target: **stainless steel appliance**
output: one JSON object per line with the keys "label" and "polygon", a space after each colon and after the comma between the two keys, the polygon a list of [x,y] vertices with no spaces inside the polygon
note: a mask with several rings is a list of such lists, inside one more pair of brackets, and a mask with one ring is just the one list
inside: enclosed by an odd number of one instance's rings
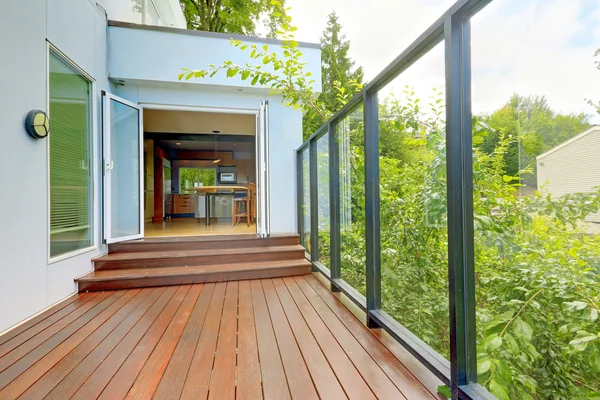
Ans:
{"label": "stainless steel appliance", "polygon": [[236,184],[237,182],[237,173],[233,172],[220,172],[218,175],[218,182],[221,184]]}

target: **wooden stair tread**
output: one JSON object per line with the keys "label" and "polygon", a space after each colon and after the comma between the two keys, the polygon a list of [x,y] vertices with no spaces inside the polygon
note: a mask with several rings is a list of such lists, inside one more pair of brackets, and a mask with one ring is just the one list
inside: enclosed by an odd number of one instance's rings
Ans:
{"label": "wooden stair tread", "polygon": [[149,259],[174,258],[182,258],[189,257],[222,255],[226,254],[230,255],[241,254],[270,253],[275,252],[304,251],[304,247],[300,245],[286,245],[284,246],[245,247],[222,249],[210,249],[188,250],[172,250],[160,251],[138,252],[111,253],[94,259],[95,262],[118,261],[138,260]]}
{"label": "wooden stair tread", "polygon": [[[205,235],[191,236],[169,237],[149,237],[141,239],[132,240],[120,243],[121,244],[149,244],[172,243],[184,243],[205,242],[209,242],[213,241],[217,242],[228,241],[243,241],[259,239],[261,238],[255,234],[233,234],[231,235]],[[287,238],[299,238],[299,234],[294,233],[288,234],[273,234],[268,239],[261,239],[267,241],[270,239]]]}
{"label": "wooden stair tread", "polygon": [[296,260],[288,260],[248,263],[218,264],[195,266],[174,266],[160,267],[138,268],[111,270],[104,270],[94,271],[75,280],[78,282],[111,281],[129,279],[141,279],[153,277],[167,277],[178,276],[197,275],[243,271],[261,271],[269,269],[281,269],[293,267],[310,267],[311,263],[305,259],[300,259]]}

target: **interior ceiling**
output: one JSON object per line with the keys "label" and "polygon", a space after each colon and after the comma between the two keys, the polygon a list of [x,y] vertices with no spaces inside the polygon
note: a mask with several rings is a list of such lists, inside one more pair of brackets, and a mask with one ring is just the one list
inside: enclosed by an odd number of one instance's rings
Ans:
{"label": "interior ceiling", "polygon": [[185,150],[197,151],[204,150],[215,151],[217,147],[217,138],[218,140],[218,151],[233,151],[254,153],[254,136],[238,135],[229,135],[225,136],[217,135],[180,135],[158,134],[146,134],[146,138],[156,140],[159,146],[166,150],[172,151]]}
{"label": "interior ceiling", "polygon": [[143,115],[144,131],[151,133],[192,134],[211,134],[215,131],[219,131],[219,135],[236,135],[255,136],[255,115],[250,114],[219,113],[188,111],[160,110],[145,109]]}

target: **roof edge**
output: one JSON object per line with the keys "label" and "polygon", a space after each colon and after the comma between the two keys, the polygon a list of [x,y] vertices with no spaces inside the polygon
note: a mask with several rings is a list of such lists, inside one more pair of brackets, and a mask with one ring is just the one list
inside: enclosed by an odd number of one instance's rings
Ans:
{"label": "roof edge", "polygon": [[[211,32],[185,29],[159,26],[138,24],[127,22],[111,20],[108,20],[108,26],[111,26],[124,28],[145,30],[186,35],[223,39],[227,40],[232,39],[240,40],[244,41],[280,45],[284,43],[284,40],[269,38],[265,38],[235,34]],[[321,49],[321,45],[317,43],[302,42],[298,42],[300,47],[308,48]]]}
{"label": "roof edge", "polygon": [[588,129],[567,140],[536,157],[536,162],[543,158],[568,145],[595,131],[600,131],[600,125],[593,125]]}

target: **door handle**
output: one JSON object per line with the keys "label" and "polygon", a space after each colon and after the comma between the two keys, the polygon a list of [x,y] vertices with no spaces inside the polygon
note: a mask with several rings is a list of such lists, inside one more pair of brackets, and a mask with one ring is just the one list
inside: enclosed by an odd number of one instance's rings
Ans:
{"label": "door handle", "polygon": [[114,161],[111,160],[110,162],[107,162],[105,166],[107,172],[108,171],[113,170],[114,168]]}

